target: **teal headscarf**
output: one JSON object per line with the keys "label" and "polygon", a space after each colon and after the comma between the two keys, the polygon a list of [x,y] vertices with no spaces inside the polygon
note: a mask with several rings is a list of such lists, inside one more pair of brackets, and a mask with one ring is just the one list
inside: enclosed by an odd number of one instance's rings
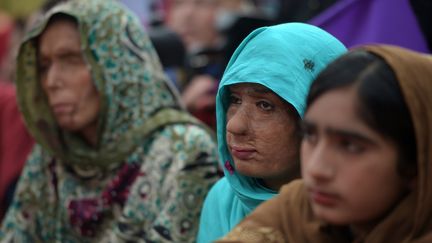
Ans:
{"label": "teal headscarf", "polygon": [[259,184],[255,178],[244,176],[237,173],[226,143],[226,114],[229,103],[229,85],[240,83],[256,83],[267,87],[295,108],[301,117],[303,117],[306,97],[311,83],[321,70],[328,64],[346,51],[344,45],[331,35],[320,28],[311,25],[299,23],[288,23],[257,29],[247,36],[236,50],[230,60],[220,83],[216,100],[218,149],[225,176],[210,191],[205,203],[202,214],[198,239],[199,242],[210,242],[225,234],[261,203],[272,197],[278,193],[270,190]]}

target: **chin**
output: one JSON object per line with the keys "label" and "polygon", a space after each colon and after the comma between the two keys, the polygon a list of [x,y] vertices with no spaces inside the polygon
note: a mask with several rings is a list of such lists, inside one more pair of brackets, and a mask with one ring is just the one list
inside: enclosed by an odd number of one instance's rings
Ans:
{"label": "chin", "polygon": [[75,123],[72,123],[67,121],[63,121],[59,120],[58,122],[57,120],[58,125],[61,129],[66,131],[69,132],[76,132],[82,129],[81,128],[81,127]]}
{"label": "chin", "polygon": [[267,176],[262,174],[262,173],[255,171],[254,170],[250,168],[240,167],[236,167],[236,172],[244,176],[251,177],[259,179],[263,179],[267,177],[269,176]]}
{"label": "chin", "polygon": [[80,131],[80,129],[79,128],[75,126],[71,126],[59,124],[59,126],[62,130],[73,133],[76,132]]}
{"label": "chin", "polygon": [[236,167],[236,172],[244,176],[253,177],[259,177],[256,172],[255,174],[254,171],[249,168],[248,167],[243,165],[244,166],[238,166],[236,163],[235,169]]}
{"label": "chin", "polygon": [[313,211],[315,215],[317,218],[326,222],[333,225],[338,225],[342,226],[345,225],[350,224],[350,222],[347,218],[342,215],[339,215],[336,213],[329,212],[325,210],[315,209],[317,208],[313,207]]}

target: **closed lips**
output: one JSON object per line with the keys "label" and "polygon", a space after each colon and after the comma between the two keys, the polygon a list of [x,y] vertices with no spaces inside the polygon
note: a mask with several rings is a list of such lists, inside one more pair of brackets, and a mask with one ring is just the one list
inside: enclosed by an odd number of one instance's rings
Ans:
{"label": "closed lips", "polygon": [[318,204],[326,206],[330,206],[335,205],[339,197],[335,194],[326,192],[324,191],[313,189],[309,189],[309,195],[312,201]]}
{"label": "closed lips", "polygon": [[69,113],[73,111],[73,106],[70,104],[60,103],[62,104],[56,104],[52,106],[53,111],[56,115],[57,114]]}
{"label": "closed lips", "polygon": [[254,149],[241,147],[239,146],[231,146],[230,149],[233,156],[240,159],[248,159],[257,151]]}

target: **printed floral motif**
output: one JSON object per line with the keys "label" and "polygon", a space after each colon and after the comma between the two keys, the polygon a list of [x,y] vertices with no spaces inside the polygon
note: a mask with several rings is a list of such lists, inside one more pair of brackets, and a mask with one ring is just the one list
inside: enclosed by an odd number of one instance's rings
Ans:
{"label": "printed floral motif", "polygon": [[130,164],[126,164],[122,167],[117,175],[103,192],[100,198],[89,198],[73,200],[69,203],[68,208],[69,216],[71,225],[79,229],[79,233],[84,236],[93,237],[97,231],[96,227],[101,224],[104,217],[104,212],[108,210],[113,204],[117,204],[123,206],[128,197],[130,187],[137,177],[145,174],[140,171],[139,165],[135,162]]}

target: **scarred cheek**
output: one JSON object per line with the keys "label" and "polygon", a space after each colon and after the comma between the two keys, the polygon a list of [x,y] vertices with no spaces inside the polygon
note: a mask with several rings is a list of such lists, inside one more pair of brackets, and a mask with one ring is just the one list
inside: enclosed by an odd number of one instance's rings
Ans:
{"label": "scarred cheek", "polygon": [[264,136],[263,133],[258,131],[257,134],[259,134],[257,139],[259,143],[266,147],[270,150],[277,150],[277,149],[279,146],[278,142],[278,138],[273,136]]}

